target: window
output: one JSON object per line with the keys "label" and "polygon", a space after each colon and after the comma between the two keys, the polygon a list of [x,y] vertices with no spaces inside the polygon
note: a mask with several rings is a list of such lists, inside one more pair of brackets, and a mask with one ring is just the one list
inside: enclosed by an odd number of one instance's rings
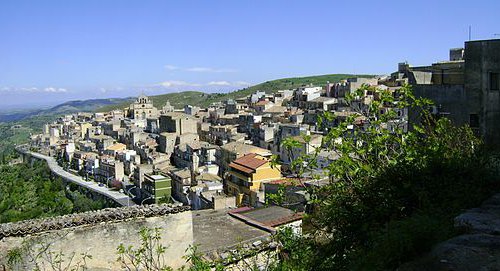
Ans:
{"label": "window", "polygon": [[500,77],[498,72],[491,72],[490,75],[490,90],[500,90]]}
{"label": "window", "polygon": [[478,114],[470,114],[470,117],[469,124],[471,128],[479,128],[479,118]]}

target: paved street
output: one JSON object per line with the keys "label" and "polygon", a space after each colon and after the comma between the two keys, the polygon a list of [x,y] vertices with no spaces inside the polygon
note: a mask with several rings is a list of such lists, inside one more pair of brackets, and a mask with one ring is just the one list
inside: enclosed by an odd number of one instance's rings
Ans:
{"label": "paved street", "polygon": [[82,177],[74,175],[66,171],[60,166],[57,164],[56,160],[52,157],[48,156],[38,153],[22,150],[25,153],[29,154],[37,158],[46,160],[52,172],[53,172],[64,179],[98,193],[107,197],[113,200],[123,206],[134,205],[136,204],[126,195],[117,191],[112,190],[106,187],[100,187],[97,183],[90,181],[85,181]]}

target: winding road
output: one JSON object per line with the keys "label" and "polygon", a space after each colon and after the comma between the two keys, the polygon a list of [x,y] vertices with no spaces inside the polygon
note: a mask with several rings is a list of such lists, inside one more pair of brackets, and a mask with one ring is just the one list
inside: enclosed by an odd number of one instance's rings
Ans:
{"label": "winding road", "polygon": [[38,159],[42,159],[46,161],[48,165],[52,172],[64,179],[75,184],[100,194],[108,198],[113,200],[122,206],[127,206],[136,205],[128,196],[124,194],[106,187],[100,187],[97,183],[89,181],[85,181],[82,177],[74,175],[66,171],[60,166],[59,166],[54,158],[49,156],[44,155],[39,153],[29,151],[22,148],[15,148],[21,153],[30,155]]}

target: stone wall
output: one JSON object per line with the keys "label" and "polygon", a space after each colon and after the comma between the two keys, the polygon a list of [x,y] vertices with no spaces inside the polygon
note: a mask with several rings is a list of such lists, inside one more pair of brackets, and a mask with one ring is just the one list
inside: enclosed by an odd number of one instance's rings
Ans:
{"label": "stone wall", "polygon": [[136,248],[140,246],[140,238],[139,231],[143,228],[161,228],[161,243],[166,247],[165,258],[167,265],[177,268],[185,264],[183,257],[187,248],[193,243],[193,228],[191,211],[185,207],[177,207],[173,208],[166,205],[139,206],[109,209],[46,219],[39,219],[13,223],[1,224],[2,238],[0,242],[0,266],[7,266],[7,256],[8,251],[20,246],[25,242],[37,244],[50,244],[49,250],[55,252],[63,252],[68,260],[74,252],[75,260],[83,253],[89,253],[93,257],[87,260],[87,267],[91,270],[118,270],[123,269],[117,261],[117,247],[121,244],[127,246],[131,245]]}
{"label": "stone wall", "polygon": [[73,214],[49,218],[35,219],[26,220],[18,222],[0,224],[0,240],[5,237],[14,236],[24,236],[30,234],[34,234],[54,230],[60,230],[66,228],[81,226],[87,226],[94,225],[105,222],[113,222],[136,218],[152,217],[178,213],[189,210],[189,206],[176,207],[172,207],[166,204],[159,205],[147,205],[113,208],[108,208],[100,210]]}
{"label": "stone wall", "polygon": [[467,124],[469,121],[469,116],[465,109],[468,102],[463,85],[413,85],[413,90],[416,97],[424,97],[432,100],[442,113],[451,113],[445,116],[452,120],[454,124],[459,125]]}
{"label": "stone wall", "polygon": [[469,114],[478,114],[481,133],[484,137],[485,143],[492,147],[500,148],[500,134],[499,130],[500,124],[500,90],[490,89],[490,77],[491,73],[500,73],[500,40],[475,41],[465,42],[465,87],[468,104],[467,107]]}

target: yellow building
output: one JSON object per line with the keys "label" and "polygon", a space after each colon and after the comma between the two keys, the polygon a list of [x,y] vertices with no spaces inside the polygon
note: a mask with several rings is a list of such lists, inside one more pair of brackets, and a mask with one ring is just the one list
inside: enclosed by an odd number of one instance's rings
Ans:
{"label": "yellow building", "polygon": [[236,203],[238,206],[243,205],[255,205],[257,201],[257,194],[263,190],[263,183],[269,182],[275,180],[281,179],[282,177],[279,167],[271,167],[269,159],[254,153],[251,153],[235,160],[229,164],[229,177],[226,182],[228,194],[236,196]]}

